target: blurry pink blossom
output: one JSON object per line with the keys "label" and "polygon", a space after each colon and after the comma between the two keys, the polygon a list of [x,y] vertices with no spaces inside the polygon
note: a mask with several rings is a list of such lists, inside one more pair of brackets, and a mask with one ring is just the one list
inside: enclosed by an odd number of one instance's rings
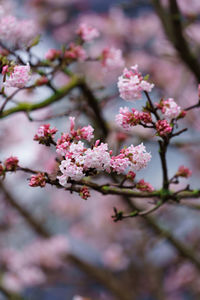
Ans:
{"label": "blurry pink blossom", "polygon": [[100,34],[98,30],[95,28],[84,23],[81,23],[77,31],[77,34],[81,37],[83,41],[90,41],[94,39],[95,38],[99,37]]}
{"label": "blurry pink blossom", "polygon": [[76,45],[73,43],[72,42],[69,46],[69,48],[65,51],[64,56],[64,58],[75,60],[84,61],[87,57],[86,51],[84,49],[81,45]]}
{"label": "blurry pink blossom", "polygon": [[110,48],[105,48],[102,52],[101,58],[102,62],[102,66],[107,69],[109,70],[112,69],[119,68],[124,66],[125,62],[122,55],[122,51],[120,49],[116,49],[112,47]]}
{"label": "blurry pink blossom", "polygon": [[151,185],[150,183],[144,181],[144,179],[142,179],[137,183],[136,188],[139,189],[141,191],[151,192],[155,190],[154,189]]}
{"label": "blurry pink blossom", "polygon": [[5,167],[7,171],[15,171],[18,165],[19,160],[17,159],[19,158],[15,157],[11,156],[12,157],[7,158],[4,162]]}
{"label": "blurry pink blossom", "polygon": [[191,170],[188,168],[184,166],[180,166],[178,170],[175,175],[178,177],[183,177],[187,178],[191,176],[192,174]]}
{"label": "blurry pink blossom", "polygon": [[45,57],[45,59],[52,61],[60,57],[61,54],[61,50],[53,49],[54,48],[50,49],[46,52]]}
{"label": "blurry pink blossom", "polygon": [[131,101],[139,99],[142,97],[142,91],[150,92],[154,86],[154,84],[151,84],[147,81],[146,81],[138,70],[138,65],[136,65],[130,68],[129,70],[125,68],[122,75],[118,78],[118,86],[121,98],[128,101]]}

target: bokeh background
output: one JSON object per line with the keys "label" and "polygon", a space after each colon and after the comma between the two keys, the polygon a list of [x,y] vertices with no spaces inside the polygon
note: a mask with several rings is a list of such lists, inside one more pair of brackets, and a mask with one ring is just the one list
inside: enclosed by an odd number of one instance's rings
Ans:
{"label": "bokeh background", "polygon": [[[21,294],[27,299],[55,300],[68,299],[79,300],[74,296],[81,295],[82,299],[103,300],[122,299],[113,294],[86,269],[86,271],[71,260],[64,262],[55,259],[59,249],[59,237],[65,237],[66,241],[65,247],[78,258],[105,272],[109,270],[115,278],[120,279],[122,289],[126,293],[126,286],[131,287],[132,299],[145,300],[187,300],[200,299],[200,275],[196,267],[188,260],[183,258],[164,236],[153,232],[148,222],[141,218],[135,218],[116,223],[111,219],[114,205],[119,209],[128,209],[117,196],[104,196],[92,191],[89,199],[85,201],[78,196],[54,187],[32,188],[28,185],[29,175],[17,172],[7,175],[4,184],[11,197],[34,218],[54,235],[55,242],[43,243],[43,236],[35,232],[16,208],[6,198],[5,190],[0,191],[0,274],[2,284],[8,289]],[[14,15],[19,18],[32,20],[33,24],[31,28],[36,34],[41,34],[40,43],[31,50],[34,55],[42,60],[50,47],[58,49],[74,40],[76,30],[79,24],[84,22],[97,28],[101,34],[98,39],[86,45],[87,51],[95,59],[105,47],[114,47],[122,50],[126,66],[137,64],[142,72],[149,75],[155,86],[152,98],[157,103],[161,97],[173,97],[182,108],[196,103],[198,99],[198,80],[181,59],[179,54],[166,36],[159,18],[151,1],[51,0],[2,1],[0,14]],[[23,113],[12,115],[0,121],[0,157],[2,161],[10,155],[17,156],[22,166],[52,172],[55,167],[55,148],[50,149],[33,141],[34,134],[39,126],[46,122],[58,128],[60,132],[66,132],[69,128],[68,114],[76,116],[79,125],[86,125],[91,122],[89,110],[78,91],[74,90],[63,99],[47,108],[31,113],[31,120]],[[71,64],[71,71],[84,75],[89,85],[99,100],[103,115],[109,125],[110,131],[106,142],[117,152],[122,145],[138,144],[142,141],[153,156],[147,169],[138,173],[138,179],[144,178],[159,190],[162,180],[162,175],[158,152],[157,138],[150,129],[146,129],[136,126],[128,135],[116,126],[115,118],[120,106],[134,107],[132,103],[126,103],[118,96],[117,79],[122,74],[123,67],[105,71],[98,60]],[[178,186],[174,185],[173,190],[184,187],[189,183],[194,188],[198,188],[200,175],[199,145],[200,141],[200,131],[199,110],[194,110],[189,113],[181,124],[182,128],[190,127],[185,134],[176,138],[170,146],[167,155],[169,173],[172,177],[180,165],[187,165],[192,171],[192,177],[187,181],[183,179]],[[154,214],[158,223],[171,232],[177,240],[190,247],[198,254],[200,247],[199,201],[190,199],[178,205],[169,203]],[[184,34],[192,50],[198,58],[200,41],[199,1],[178,0],[185,26]],[[52,92],[46,87],[39,87],[31,91],[23,90],[16,95],[15,101],[25,101],[36,102],[49,96]],[[53,80],[55,86],[60,87],[69,81],[68,76],[57,71]],[[41,265],[34,266],[27,263],[37,253]],[[145,103],[145,98],[133,104],[139,110]],[[102,176],[96,179],[102,183],[109,179]],[[19,49],[18,54],[27,59],[26,53]],[[96,138],[100,135],[101,129],[96,126]],[[66,112],[65,116],[54,118],[50,117]],[[161,1],[166,9],[168,1]],[[2,292],[0,299],[6,299]],[[33,81],[38,76],[33,73]],[[150,198],[146,204],[152,204]],[[64,240],[60,239],[61,247]]]}

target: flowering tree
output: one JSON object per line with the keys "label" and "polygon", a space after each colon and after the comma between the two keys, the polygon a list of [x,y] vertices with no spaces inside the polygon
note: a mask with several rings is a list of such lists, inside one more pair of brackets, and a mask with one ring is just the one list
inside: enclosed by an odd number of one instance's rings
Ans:
{"label": "flowering tree", "polygon": [[[33,21],[16,18],[12,2],[2,3],[0,9],[0,54],[2,81],[0,110],[2,155],[0,166],[0,179],[2,216],[0,222],[2,233],[0,237],[1,248],[0,257],[1,271],[0,290],[7,299],[26,299],[29,295],[29,289],[35,287],[40,291],[45,287],[58,285],[71,286],[71,273],[80,270],[84,287],[79,287],[79,278],[75,283],[75,290],[67,296],[75,300],[88,299],[143,299],[147,296],[157,299],[182,299],[187,292],[194,299],[199,296],[199,281],[200,259],[198,255],[200,236],[195,230],[199,222],[194,222],[178,235],[176,229],[184,226],[184,218],[193,219],[192,210],[198,215],[200,192],[198,181],[189,179],[193,173],[198,178],[199,167],[198,162],[199,131],[198,109],[200,105],[200,65],[197,55],[200,4],[196,0],[188,4],[187,0],[152,1],[152,6],[145,14],[142,10],[135,16],[138,3],[126,3],[124,10],[133,11],[133,18],[128,17],[120,8],[112,8],[107,14],[83,13],[84,5],[79,1],[42,1],[29,1],[28,7],[33,13]],[[42,29],[46,35],[50,29],[59,44],[46,49],[42,42]],[[158,243],[161,236],[169,242],[161,248]],[[176,157],[170,158],[171,149],[175,149]],[[191,160],[182,156],[183,151]]]}

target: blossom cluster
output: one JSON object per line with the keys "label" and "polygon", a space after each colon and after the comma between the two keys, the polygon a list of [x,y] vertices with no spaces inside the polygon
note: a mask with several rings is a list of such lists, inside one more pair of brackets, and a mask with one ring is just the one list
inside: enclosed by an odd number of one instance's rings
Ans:
{"label": "blossom cluster", "polygon": [[[141,144],[137,146],[132,145],[127,148],[121,149],[120,154],[116,156],[112,155],[112,151],[108,148],[108,143],[103,143],[98,140],[90,147],[85,147],[83,140],[90,141],[94,137],[93,133],[94,129],[90,125],[75,129],[75,118],[70,116],[70,129],[69,133],[63,133],[56,143],[53,140],[54,134],[57,130],[55,128],[51,129],[49,124],[41,125],[34,139],[47,145],[48,146],[50,144],[49,139],[51,139],[51,143],[56,145],[56,152],[62,157],[59,168],[60,172],[57,177],[61,186],[66,186],[69,180],[80,181],[83,177],[103,171],[108,172],[116,172],[119,174],[123,174],[128,168],[130,172],[138,171],[146,167],[151,158],[151,154],[147,152],[145,146]],[[39,173],[38,175],[33,175],[29,184],[31,186],[45,186],[46,181],[44,173]],[[89,195],[88,190],[84,189],[79,193],[86,200]],[[49,142],[48,144],[45,141]]]}
{"label": "blossom cluster", "polygon": [[[74,117],[70,117],[70,124],[71,122],[70,129],[70,133],[62,134],[61,138],[57,139],[56,152],[59,154],[63,156],[68,152],[67,150],[74,138],[77,141],[84,139],[90,142],[94,135],[93,136],[94,129],[91,125],[85,126],[76,130],[74,129],[75,127],[75,119]],[[76,147],[76,151],[79,153],[77,146],[74,147]],[[82,144],[80,143],[77,145],[81,146]]]}
{"label": "blossom cluster", "polygon": [[103,50],[101,56],[102,66],[106,68],[107,70],[111,70],[115,68],[115,69],[118,68],[123,67],[125,63],[122,55],[122,51],[119,49],[117,49],[113,47],[110,48],[108,47],[104,49]]}
{"label": "blossom cluster", "polygon": [[0,19],[0,40],[7,45],[8,45],[14,48],[19,48],[27,47],[31,46],[31,44],[36,36],[38,35],[38,28],[36,24],[36,23],[31,20],[20,20],[11,15],[6,15],[1,18]]}
{"label": "blossom cluster", "polygon": [[36,175],[32,175],[29,183],[29,186],[34,187],[39,187],[37,186],[44,187],[46,184],[46,178],[44,173],[39,173]]}
{"label": "blossom cluster", "polygon": [[178,170],[175,175],[177,177],[182,177],[187,178],[191,176],[192,174],[191,170],[188,168],[184,166],[180,166]]}
{"label": "blossom cluster", "polygon": [[8,66],[4,66],[2,74],[7,74],[8,76],[5,81],[4,84],[5,87],[12,87],[21,88],[25,87],[31,78],[30,71],[30,67],[28,63],[26,66],[21,65],[17,65],[12,68],[13,67],[9,68]]}
{"label": "blossom cluster", "polygon": [[154,86],[155,85],[148,82],[148,81],[144,79],[142,75],[138,70],[138,65],[134,65],[129,69],[125,68],[122,75],[118,78],[118,86],[121,98],[127,101],[132,101],[143,98],[142,97],[142,91],[148,92],[152,92],[151,91]]}
{"label": "blossom cluster", "polygon": [[46,146],[50,146],[50,145],[53,141],[55,134],[57,131],[57,130],[54,126],[51,130],[50,125],[51,124],[44,124],[39,127],[37,132],[34,137],[34,140],[39,142],[41,144],[45,144]]}
{"label": "blossom cluster", "polygon": [[134,126],[140,124],[141,122],[145,124],[151,123],[152,121],[151,114],[148,112],[140,112],[132,107],[131,112],[128,107],[120,107],[119,114],[117,114],[115,118],[117,125],[118,125],[126,130],[130,130],[132,126]]}
{"label": "blossom cluster", "polygon": [[86,42],[93,40],[95,38],[99,37],[99,31],[95,28],[84,23],[82,23],[81,25],[80,23],[79,29],[78,27],[77,33],[81,38],[84,41],[88,41]]}
{"label": "blossom cluster", "polygon": [[157,108],[161,110],[163,117],[168,121],[172,121],[170,120],[175,119],[181,116],[183,112],[180,106],[178,106],[176,102],[175,102],[173,98],[169,98],[165,100],[163,99],[162,98],[159,104],[157,104]]}
{"label": "blossom cluster", "polygon": [[156,126],[157,134],[160,136],[165,136],[172,132],[172,128],[173,129],[167,121],[168,120],[159,120],[156,122]]}
{"label": "blossom cluster", "polygon": [[144,181],[144,179],[142,179],[136,184],[136,188],[140,190],[141,191],[151,192],[155,190],[154,189],[150,183]]}
{"label": "blossom cluster", "polygon": [[4,176],[5,174],[5,172],[10,171],[15,171],[18,166],[18,162],[19,162],[18,158],[13,156],[8,157],[6,160],[5,160],[3,164],[0,163],[0,176]]}

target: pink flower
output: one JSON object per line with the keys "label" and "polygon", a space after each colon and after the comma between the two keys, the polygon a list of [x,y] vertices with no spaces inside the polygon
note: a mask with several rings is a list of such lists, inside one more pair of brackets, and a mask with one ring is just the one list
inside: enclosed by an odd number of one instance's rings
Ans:
{"label": "pink flower", "polygon": [[14,16],[9,15],[0,19],[0,39],[3,43],[8,44],[12,47],[18,48],[21,49],[21,48],[30,46],[33,40],[37,35],[38,33],[38,29],[36,23],[31,20],[19,20],[14,17]]}
{"label": "pink flower", "polygon": [[58,154],[63,156],[65,155],[70,144],[71,138],[69,134],[63,134],[60,139],[57,140],[56,151]]}
{"label": "pink flower", "polygon": [[110,166],[112,167],[113,171],[117,172],[119,174],[125,173],[124,172],[128,167],[130,163],[129,164],[129,160],[126,156],[125,158],[125,155],[121,153],[117,156],[113,156],[111,157]]}
{"label": "pink flower", "polygon": [[93,147],[95,148],[91,149],[87,149],[85,152],[84,169],[87,169],[85,170],[92,168],[96,169],[98,171],[102,171],[106,170],[109,171],[110,167],[110,154],[108,151],[108,147],[107,143],[102,143],[99,145]]}
{"label": "pink flower", "polygon": [[45,125],[41,125],[38,130],[36,135],[34,136],[34,140],[37,141],[39,141],[40,144],[45,144],[47,146],[51,146],[49,145],[53,143],[53,140],[54,136],[57,131],[57,130],[54,126],[51,130],[50,125],[51,124],[43,124]]}
{"label": "pink flower", "polygon": [[7,158],[4,163],[5,167],[7,171],[15,171],[18,165],[19,160],[17,159],[19,158],[15,157],[11,156],[12,157]]}
{"label": "pink flower", "polygon": [[173,98],[170,98],[166,100],[162,99],[160,102],[159,106],[161,109],[163,115],[165,119],[169,121],[178,117],[181,113],[181,107],[177,105]]}
{"label": "pink flower", "polygon": [[183,177],[187,178],[191,176],[192,174],[193,173],[189,170],[190,169],[184,166],[180,166],[178,170],[175,175],[178,177]]}
{"label": "pink flower", "polygon": [[125,63],[123,58],[122,55],[122,51],[120,49],[116,49],[112,47],[113,48],[106,48],[102,51],[101,60],[102,58],[102,63],[103,67],[107,68],[108,69],[113,69],[123,67]]}
{"label": "pink flower", "polygon": [[134,147],[133,145],[132,145],[125,149],[122,149],[120,152],[124,154],[127,158],[129,158],[130,163],[130,167],[131,171],[138,171],[142,169],[143,168],[145,168],[151,159],[151,154],[147,152],[145,147],[142,142],[141,144],[138,145]]}
{"label": "pink flower", "polygon": [[136,188],[139,189],[141,191],[151,192],[155,190],[154,189],[149,183],[144,181],[144,179],[142,179],[137,183]]}
{"label": "pink flower", "polygon": [[32,174],[31,179],[29,183],[29,186],[34,187],[44,187],[46,184],[46,178],[44,173],[38,173],[37,175],[33,175]]}
{"label": "pink flower", "polygon": [[143,76],[139,73],[138,69],[138,65],[135,65],[129,70],[125,68],[122,75],[118,78],[118,86],[121,98],[128,101],[131,101],[139,99],[142,97],[142,91],[150,92],[154,86],[154,84],[150,84],[148,81],[144,80]]}
{"label": "pink flower", "polygon": [[53,49],[49,49],[45,55],[45,59],[52,61],[60,57],[61,54],[61,50]]}
{"label": "pink flower", "polygon": [[160,136],[165,136],[170,133],[171,133],[172,129],[172,128],[168,122],[166,121],[168,120],[160,120],[156,122],[156,126],[157,134]]}
{"label": "pink flower", "polygon": [[66,50],[64,54],[64,58],[73,60],[84,61],[87,57],[86,51],[84,49],[81,45],[76,45],[73,43],[71,43],[69,47],[70,48]]}
{"label": "pink flower", "polygon": [[62,175],[57,177],[59,181],[60,185],[65,186],[67,185],[67,182],[69,178],[72,180],[78,181],[80,180],[85,176],[83,172],[83,167],[76,165],[70,158],[66,158],[66,160],[63,160],[61,163],[60,167],[59,167],[62,174]]}
{"label": "pink flower", "polygon": [[128,107],[121,108],[123,107],[121,107],[118,115],[116,115],[115,119],[117,124],[126,130],[130,130],[131,126],[135,126],[139,124],[141,121],[146,124],[149,123],[153,122],[152,121],[150,113],[144,112],[140,112],[132,108],[132,112],[131,113]]}
{"label": "pink flower", "polygon": [[87,125],[89,126],[82,127],[79,131],[79,133],[81,137],[82,138],[88,141],[91,141],[92,138],[94,138],[94,133],[93,135],[94,129],[91,125]]}
{"label": "pink flower", "polygon": [[77,31],[77,34],[81,37],[83,41],[90,41],[94,39],[95,38],[99,37],[99,31],[95,28],[84,23],[81,23]]}
{"label": "pink flower", "polygon": [[4,82],[4,86],[8,87],[12,87],[23,88],[27,84],[31,77],[30,74],[30,67],[28,63],[26,66],[15,66],[13,70],[8,79]]}
{"label": "pink flower", "polygon": [[16,36],[17,20],[14,16],[8,15],[9,16],[4,16],[4,17],[0,19],[0,39],[4,42],[6,43],[11,41],[12,42],[16,43]]}

